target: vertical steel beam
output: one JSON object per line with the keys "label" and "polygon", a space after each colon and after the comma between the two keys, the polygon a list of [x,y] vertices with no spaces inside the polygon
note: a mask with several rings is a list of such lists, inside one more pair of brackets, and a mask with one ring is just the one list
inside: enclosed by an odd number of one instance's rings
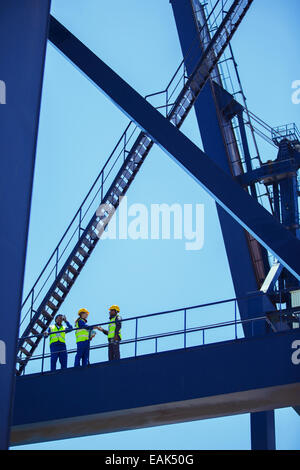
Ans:
{"label": "vertical steel beam", "polygon": [[275,422],[274,411],[270,411],[258,412],[251,414],[251,444],[252,450],[276,450],[275,429]]}
{"label": "vertical steel beam", "polygon": [[[244,297],[250,292],[256,291],[258,287],[250,252],[244,229],[217,204],[216,205],[235,292],[238,298]],[[230,166],[225,148],[213,94],[212,85],[208,82],[203,89],[194,106],[197,120],[205,152],[227,173],[231,174]],[[172,6],[182,51],[184,57],[189,56],[186,64],[188,74],[192,73],[195,66],[201,55],[201,45],[199,39],[198,56],[194,53],[194,63],[188,54],[192,44],[195,52],[195,39],[198,35],[198,31],[193,13],[192,0],[170,0]],[[263,446],[270,441],[275,442],[275,428],[270,425],[266,426],[267,418],[268,423],[272,423],[271,415],[274,419],[274,410],[268,413],[259,413],[260,418],[251,416],[251,432],[256,436],[255,446],[262,435],[270,437],[261,441]],[[275,309],[267,296],[238,303],[241,318],[245,319],[257,316],[256,313]],[[244,328],[245,336],[260,332],[261,325],[257,325],[258,331],[253,332],[248,328]],[[215,97],[219,102],[222,96],[221,90]],[[248,156],[248,166],[250,163],[250,156]]]}
{"label": "vertical steel beam", "polygon": [[[278,186],[280,195],[279,202],[280,200],[280,205],[281,221],[284,226],[300,240],[299,218],[298,195],[298,190],[297,171],[293,172],[289,173],[282,179],[278,182]],[[283,161],[294,160],[294,154],[295,150],[291,147],[289,141],[284,139],[279,146],[277,161]],[[285,287],[287,289],[295,289],[298,284],[299,287],[299,281],[293,276],[285,270],[283,275]],[[291,308],[291,297],[287,296],[287,308]],[[275,198],[276,191],[274,184],[274,200]]]}
{"label": "vertical steel beam", "polygon": [[0,79],[5,85],[5,100],[0,103],[0,148],[1,152],[0,195],[1,206],[0,215],[1,229],[0,233],[1,259],[1,321],[3,325],[0,334],[0,384],[0,449],[7,449],[9,445],[9,430],[11,421],[15,378],[15,363],[23,282],[26,249],[36,145],[42,84],[49,20],[50,0],[0,0],[0,42],[1,46],[0,61]]}
{"label": "vertical steel beam", "polygon": [[[216,206],[233,283],[237,298],[244,298],[248,293],[258,290],[257,282],[248,243],[244,229],[218,204]],[[197,120],[205,152],[206,152],[219,167],[227,173],[231,175],[231,170],[223,139],[213,94],[211,83],[208,82],[203,89],[194,106]],[[188,75],[192,72],[202,54],[200,40],[198,42],[198,57],[196,53],[195,37],[198,38],[198,30],[195,21],[191,0],[170,0],[173,10],[183,55],[188,57],[187,68]],[[256,316],[257,308],[253,302],[250,309],[248,302],[239,302],[239,310],[242,319],[246,319]],[[274,306],[266,298],[263,305],[269,310],[273,310]],[[218,93],[216,95],[216,99],[220,101],[222,94],[221,86]],[[189,52],[193,43],[193,57]],[[247,334],[247,327],[244,332]]]}

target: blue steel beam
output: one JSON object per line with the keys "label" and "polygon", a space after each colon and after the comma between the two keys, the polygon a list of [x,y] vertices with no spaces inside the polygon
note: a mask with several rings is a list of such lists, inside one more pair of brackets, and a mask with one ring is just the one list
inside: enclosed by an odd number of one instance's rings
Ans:
{"label": "blue steel beam", "polygon": [[268,184],[272,184],[273,182],[280,181],[284,176],[288,176],[288,174],[295,173],[297,172],[300,166],[300,154],[295,152],[295,159],[291,158],[283,161],[277,160],[271,161],[262,165],[262,166],[248,173],[242,174],[236,177],[236,180],[243,186],[247,186],[260,181],[264,181]]}
{"label": "blue steel beam", "polygon": [[274,218],[221,169],[203,152],[165,118],[128,84],[52,16],[49,37],[50,41],[108,97],[156,143],[182,168],[190,174],[216,201],[221,206],[281,262],[296,278],[300,280],[300,241],[279,224]]}
{"label": "blue steel beam", "polygon": [[275,416],[273,411],[266,411],[262,412],[252,413],[251,418],[251,450],[272,450],[276,449],[276,440],[274,431],[275,427]]}
{"label": "blue steel beam", "polygon": [[[203,144],[204,150],[219,167],[231,176],[233,172],[233,164],[230,165],[221,129],[223,125],[230,122],[231,117],[242,112],[242,106],[219,84],[208,81],[204,87],[194,106],[197,120]],[[249,292],[257,291],[263,281],[265,269],[260,268],[259,273],[255,272],[253,260],[259,258],[257,251],[252,256],[250,251],[249,240],[242,226],[233,219],[223,208],[216,204],[216,206],[233,283],[237,298],[245,298]],[[177,28],[183,56],[187,58],[186,65],[188,75],[192,74],[197,62],[202,55],[202,45],[199,35],[199,27],[196,22],[191,0],[170,0]],[[263,300],[258,298],[253,302],[239,301],[239,310],[242,320],[254,317],[257,311],[273,310],[274,306],[266,296]],[[223,118],[218,115],[216,105],[221,110],[227,110]],[[252,333],[247,323],[244,327],[245,335]],[[206,30],[205,41],[209,40],[209,33],[204,26],[202,36]],[[190,54],[191,43],[198,54]],[[201,16],[203,25],[205,23],[205,17],[204,12]],[[235,154],[234,159],[236,163],[238,157]],[[240,183],[237,175],[236,180]],[[260,249],[259,245],[256,250]]]}
{"label": "blue steel beam", "polygon": [[0,199],[1,203],[0,216],[0,244],[2,248],[1,259],[1,319],[5,327],[1,328],[0,337],[1,354],[0,363],[0,449],[6,449],[9,444],[9,425],[11,420],[15,379],[15,362],[22,294],[24,269],[34,166],[45,53],[47,41],[50,0],[41,1],[37,0],[8,1],[2,0],[0,4],[0,42],[1,46],[0,63],[1,83],[6,85],[6,93],[5,100],[1,99],[0,114],[1,144]]}
{"label": "blue steel beam", "polygon": [[[122,359],[118,361],[93,364],[89,366],[18,377],[17,382],[12,437],[12,444],[23,444],[125,430],[251,412],[257,412],[300,404],[300,362],[299,331],[289,331],[265,336],[237,340]],[[115,376],[122,385],[122,392],[113,383]],[[201,364],[201,373],[195,373],[195,364]],[[79,399],[86,396],[88,384],[92,384],[88,389],[88,399]],[[57,406],[57,397],[63,405]],[[71,399],[75,393],[78,399]]]}
{"label": "blue steel beam", "polygon": [[[239,119],[240,128],[248,172],[252,168],[247,141],[241,117],[243,112],[242,108],[230,94],[221,87],[221,79],[218,85],[215,81],[207,82],[195,104],[195,111],[205,152],[229,175],[234,174],[234,165],[230,160],[225,147],[222,126],[231,126],[231,119],[236,113]],[[266,251],[257,245],[256,252],[252,257],[250,250],[253,249],[242,226],[232,218],[217,204],[216,206],[236,297],[240,298],[246,296],[248,292],[254,291],[258,289],[267,270]],[[179,36],[183,57],[188,57],[186,64],[188,74],[192,73],[193,69],[196,65],[196,60],[202,56],[202,46],[199,34],[199,27],[196,21],[195,8],[199,9],[198,15],[201,20],[201,24],[205,24],[205,16],[204,7],[191,0],[170,0]],[[245,319],[256,317],[258,311],[264,312],[275,307],[266,295],[260,305],[258,297],[253,301],[238,301],[240,318]],[[193,62],[189,54],[190,47],[197,37],[198,53]],[[262,266],[256,273],[252,258],[258,258],[257,251],[262,253]],[[251,413],[251,420],[252,426],[251,433],[256,436],[258,435],[256,414]],[[269,427],[264,431],[271,436],[270,441],[275,440],[275,427]],[[243,328],[246,337],[251,335],[251,328],[247,323]],[[255,186],[252,182],[251,189],[252,196],[256,196]],[[268,411],[268,415],[274,415],[274,411]],[[239,156],[235,155],[233,160],[237,161]],[[217,110],[222,110],[219,117]],[[206,28],[206,35],[209,36],[209,32]],[[259,325],[259,328],[264,328],[264,325]],[[278,321],[274,327],[278,328]]]}

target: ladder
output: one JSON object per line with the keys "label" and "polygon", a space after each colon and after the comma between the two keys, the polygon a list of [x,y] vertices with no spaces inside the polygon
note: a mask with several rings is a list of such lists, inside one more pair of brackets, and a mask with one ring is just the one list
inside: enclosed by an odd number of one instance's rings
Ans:
{"label": "ladder", "polygon": [[[125,195],[154,143],[144,132],[140,132],[132,147],[126,154],[124,148],[124,161],[105,195],[101,195],[101,205],[105,205],[104,209],[96,211],[84,229],[81,226],[81,207],[79,211],[79,237],[59,272],[57,268],[57,262],[55,268],[55,279],[40,302],[37,309],[32,309],[37,300],[34,296],[34,287],[30,292],[23,303],[22,308],[31,296],[32,304],[30,310],[30,320],[19,341],[18,348],[16,372],[19,376],[24,370],[28,362],[41,341],[43,334],[49,326],[75,282],[102,235],[114,211],[118,207],[121,197]],[[167,113],[167,119],[179,129],[191,109],[214,68],[254,0],[234,0],[223,20],[205,50],[193,73],[189,77],[185,77],[184,85],[174,102]],[[101,170],[102,180],[101,190],[103,190],[103,169]],[[59,244],[54,252],[58,258]],[[120,140],[126,135],[126,130]],[[63,235],[61,242],[65,239]]]}

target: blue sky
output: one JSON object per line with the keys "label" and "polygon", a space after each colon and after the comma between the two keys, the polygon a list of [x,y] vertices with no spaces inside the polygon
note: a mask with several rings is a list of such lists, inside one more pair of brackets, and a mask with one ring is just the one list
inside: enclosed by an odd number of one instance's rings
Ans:
{"label": "blue sky", "polygon": [[[107,306],[117,303],[121,308],[121,315],[128,317],[235,297],[214,202],[204,191],[162,151],[155,146],[150,153],[128,193],[128,204],[174,203],[205,204],[205,243],[200,251],[185,251],[183,240],[107,240],[100,242],[61,310],[73,324],[79,307],[90,309],[90,323],[107,321]],[[128,120],[109,100],[49,44],[47,54],[34,182],[24,293],[28,291],[127,124]],[[182,58],[171,6],[167,0],[137,0],[106,2],[102,0],[52,0],[52,14],[76,35],[142,95],[164,89]],[[249,108],[272,126],[295,122],[300,126],[299,117],[300,105],[292,104],[292,81],[300,80],[298,23],[300,9],[299,0],[255,0],[232,43]],[[41,444],[23,447],[31,449],[250,449],[250,415],[237,416]],[[300,449],[300,419],[292,409],[276,410],[277,449]],[[181,129],[196,143],[202,146],[193,110]],[[272,147],[262,146],[265,159],[277,157]]]}

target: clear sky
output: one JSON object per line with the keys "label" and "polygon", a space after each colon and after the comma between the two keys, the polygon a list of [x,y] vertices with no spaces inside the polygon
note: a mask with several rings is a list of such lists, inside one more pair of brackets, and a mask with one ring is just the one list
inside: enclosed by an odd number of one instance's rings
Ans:
{"label": "clear sky", "polygon": [[[87,307],[91,313],[89,323],[106,322],[108,305],[117,303],[121,308],[122,317],[128,317],[235,297],[214,202],[197,184],[164,153],[155,146],[150,153],[128,193],[128,204],[141,203],[148,207],[153,203],[205,204],[205,237],[203,249],[196,251],[186,251],[182,240],[107,240],[100,242],[61,309],[73,324],[79,307]],[[128,120],[109,100],[49,44],[47,54],[34,183],[24,293],[28,291],[127,124]],[[164,89],[182,58],[171,6],[168,0],[116,0],[112,2],[101,0],[52,0],[52,14],[66,26],[142,95]],[[300,8],[299,0],[254,0],[253,5],[241,25],[232,43],[249,108],[272,126],[295,122],[300,126],[300,106],[292,103],[292,82],[300,79],[300,69],[298,57],[300,45],[298,23]],[[250,449],[250,415],[231,417],[52,442],[24,447],[31,449]],[[276,410],[277,449],[300,449],[300,419],[293,409]],[[193,112],[191,112],[182,129],[197,144],[202,145]],[[275,158],[276,154],[271,146],[264,148],[264,159]]]}

